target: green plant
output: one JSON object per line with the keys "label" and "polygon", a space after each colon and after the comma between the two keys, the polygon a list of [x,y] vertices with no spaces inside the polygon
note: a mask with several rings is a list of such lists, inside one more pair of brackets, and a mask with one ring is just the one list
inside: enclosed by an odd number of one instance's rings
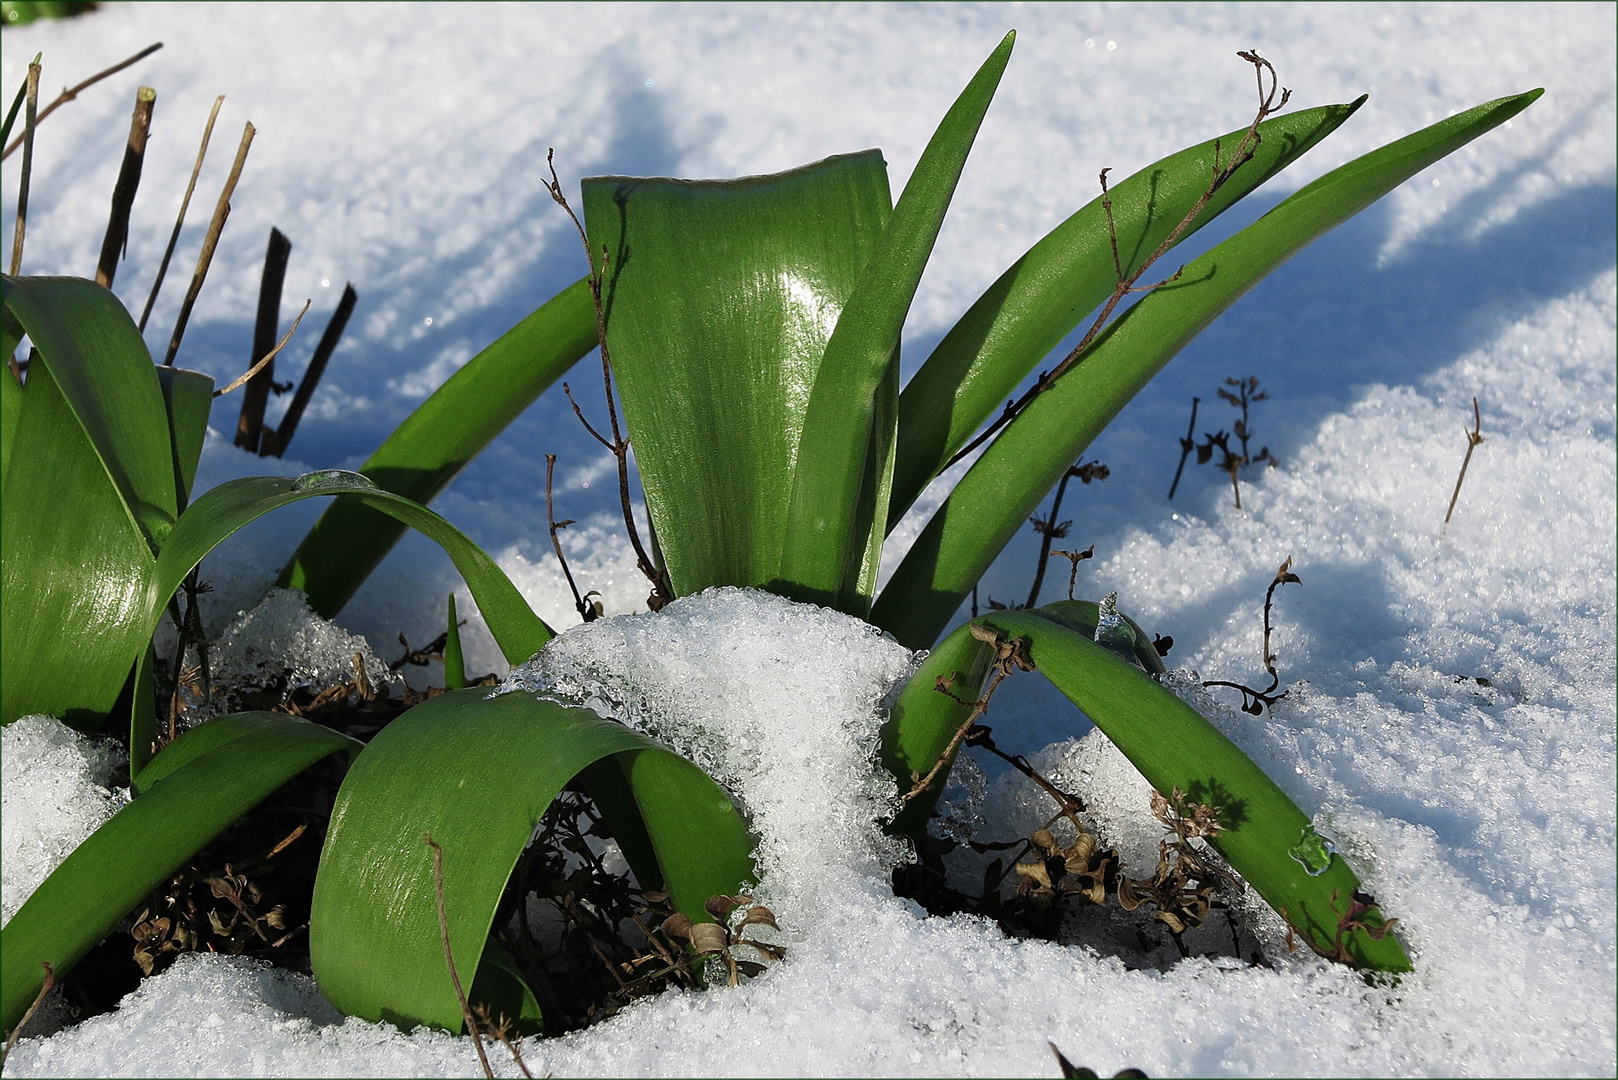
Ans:
{"label": "green plant", "polygon": [[[408,524],[429,533],[455,558],[508,660],[521,660],[551,637],[488,558],[422,508],[527,403],[597,343],[609,392],[616,377],[653,527],[652,554],[641,557],[656,599],[725,584],[763,588],[867,618],[914,648],[932,645],[999,550],[1112,417],[1191,338],[1279,263],[1419,170],[1527,107],[1537,90],[1461,113],[1328,173],[1107,321],[1155,259],[1326,137],[1364,101],[1279,115],[1273,69],[1253,54],[1261,105],[1253,126],[1168,157],[1108,189],[1027,252],[969,310],[900,392],[899,332],[968,153],[1013,48],[1008,34],[944,118],[895,206],[879,152],[840,156],[774,176],[707,183],[607,176],[585,180],[581,227],[592,271],[463,367],[354,474],[235,481],[185,507],[165,501],[158,461],[185,475],[184,424],[169,422],[167,458],[142,434],[140,482],[122,480],[125,430],[99,436],[94,402],[56,413],[82,444],[85,503],[105,506],[107,569],[66,574],[74,590],[93,591],[104,572],[128,598],[94,698],[70,707],[92,716],[110,711],[133,664],[132,750],[151,734],[148,639],[175,588],[212,546],[245,521],[300,497],[340,493],[282,574],[323,613],[335,613]],[[663,887],[686,918],[709,921],[708,898],[736,893],[751,874],[750,839],[725,794],[691,764],[619,725],[527,695],[463,690],[418,705],[359,752],[337,798],[315,891],[310,957],[324,994],[345,1012],[460,1030],[465,1011],[443,969],[446,950],[503,990],[510,1015],[531,1016],[531,997],[488,941],[495,908],[523,844],[561,786],[578,776],[602,810],[643,888]],[[992,668],[1037,666],[1104,730],[1157,788],[1216,809],[1208,840],[1316,949],[1368,969],[1406,970],[1409,960],[1341,857],[1311,858],[1309,818],[1229,740],[1154,678],[1163,666],[1142,630],[1105,603],[1064,602],[977,618],[940,642],[896,702],[880,750],[906,798],[893,830],[919,835]],[[141,796],[102,831],[161,816],[159,794],[213,781],[213,755],[248,753],[252,717],[204,725],[133,770]],[[71,964],[70,930],[27,908],[5,929],[5,1022],[13,1024],[40,983],[38,959]],[[993,435],[878,596],[875,571],[886,534],[934,475]],[[5,390],[8,501],[33,443],[9,442],[47,398],[28,387]],[[1098,304],[1103,309],[1079,347],[997,419],[999,403]],[[75,906],[104,845],[93,836],[40,890]],[[6,310],[25,307],[46,285],[7,279]],[[14,571],[26,597],[29,563],[14,560],[7,512],[7,605]],[[444,941],[429,903],[441,854]],[[28,663],[60,664],[54,648],[29,646]],[[48,626],[56,594],[44,590],[35,624]],[[516,754],[534,763],[514,773],[494,766]],[[29,681],[28,702],[56,700]],[[614,411],[610,447],[625,450]]]}

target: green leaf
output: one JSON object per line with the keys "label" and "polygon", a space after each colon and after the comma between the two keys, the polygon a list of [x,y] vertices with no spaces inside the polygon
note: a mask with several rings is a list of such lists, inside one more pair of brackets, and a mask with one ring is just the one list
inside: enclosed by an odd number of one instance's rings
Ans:
{"label": "green leaf", "polygon": [[[954,325],[907,384],[900,401],[899,442],[888,521],[896,525],[923,489],[986,420],[992,417],[1034,367],[1109,296],[1117,281],[1102,201],[1098,196],[1054,229],[1007,269]],[[1109,188],[1124,274],[1131,274],[1167,238],[1207,189],[1217,149],[1226,163],[1246,131],[1236,131],[1168,156]],[[1310,109],[1264,121],[1254,157],[1234,173],[1175,242],[1181,242],[1307,152],[1346,121],[1366,99],[1362,97],[1351,103]]]}
{"label": "green leaf", "polygon": [[4,303],[28,334],[115,485],[131,517],[155,550],[177,517],[173,456],[169,441],[163,397],[149,352],[130,315],[109,289],[78,277],[6,277]]}
{"label": "green leaf", "polygon": [[[42,961],[50,961],[59,979],[187,859],[292,776],[331,753],[359,746],[355,740],[322,726],[280,713],[241,714],[197,727],[174,742],[148,766],[147,774],[164,767],[164,758],[173,753],[186,764],[167,773],[88,838],[44,881],[0,933],[0,1020],[8,1031],[17,1023],[43,985]],[[220,742],[212,728],[221,724],[233,737]],[[200,744],[207,752],[191,753]]]}
{"label": "green leaf", "polygon": [[479,964],[507,878],[541,817],[567,782],[593,763],[616,757],[648,828],[667,887],[680,911],[707,920],[702,904],[709,896],[736,891],[752,874],[750,839],[724,792],[694,766],[620,724],[522,692],[494,696],[474,689],[444,694],[416,707],[381,731],[350,769],[335,803],[314,893],[310,934],[311,964],[323,995],[345,1013],[410,1028],[421,1022],[458,1033],[464,1021],[446,967],[438,919],[432,852],[423,839],[430,834],[443,852],[443,899],[457,968],[471,971]]}
{"label": "green leaf", "polygon": [[498,1021],[501,1016],[508,1018],[516,1034],[520,1036],[543,1034],[543,1015],[537,1000],[510,954],[496,941],[492,939],[486,943],[473,984],[468,992],[469,1002],[474,1008],[481,1003],[488,1008],[491,1019]]}
{"label": "green leaf", "polygon": [[157,367],[156,371],[164,403],[170,435],[179,509],[183,511],[188,503],[206,436],[213,397],[214,382],[212,378],[204,374],[171,367]]}
{"label": "green leaf", "polygon": [[[5,477],[9,470],[12,448],[22,404],[23,388],[8,368],[0,382],[0,506],[4,503],[4,489]],[[7,350],[3,355],[10,356],[11,352]]]}
{"label": "green leaf", "polygon": [[[593,305],[582,279],[552,298],[460,368],[395,430],[359,469],[379,487],[427,506],[484,447],[598,342]],[[279,585],[304,590],[313,609],[325,618],[334,617],[405,532],[403,523],[356,500],[338,500],[315,524],[280,575]]]}
{"label": "green leaf", "polygon": [[0,522],[0,720],[6,723],[33,712],[54,715],[82,731],[98,731],[121,694],[133,666],[150,636],[143,604],[155,559],[90,441],[58,387],[51,364],[33,365],[22,394]]}
{"label": "green leaf", "polygon": [[874,606],[873,621],[911,648],[926,647],[948,623],[965,596],[1067,468],[1136,393],[1193,337],[1282,262],[1422,169],[1521,111],[1541,94],[1539,90],[1491,102],[1441,122],[1344,165],[1301,189],[1252,225],[1188,265],[1180,281],[1152,292],[1099,335],[1084,357],[1014,420],[974,463],[919,536]]}
{"label": "green leaf", "polygon": [[161,551],[146,598],[146,634],[153,633],[168,601],[188,573],[206,554],[237,530],[271,510],[311,497],[339,495],[356,499],[423,533],[443,548],[462,575],[505,658],[514,665],[529,658],[554,636],[491,558],[442,517],[404,497],[380,489],[362,474],[328,469],[297,478],[253,477],[233,480],[209,490],[188,508]]}
{"label": "green leaf", "polygon": [[464,662],[459,630],[454,594],[448,595],[448,608],[447,627],[443,658],[445,685],[446,689],[455,690],[464,689],[466,685]]}
{"label": "green leaf", "polygon": [[[897,423],[894,410],[879,408],[879,389],[886,378],[897,379],[898,351],[904,322],[971,148],[1010,57],[1016,36],[1008,33],[948,111],[921,156],[826,345],[809,400],[797,455],[778,590],[799,600],[833,606],[863,616],[869,611],[870,592],[859,589],[868,550],[885,535],[893,430],[877,433],[872,423],[882,412],[888,426]],[[873,520],[858,521],[862,489],[871,491],[866,500],[878,512]]]}
{"label": "green leaf", "polygon": [[600,177],[583,181],[584,215],[593,251],[607,250],[604,302],[612,361],[651,517],[675,593],[683,596],[720,583],[765,588],[778,579],[806,410],[828,341],[864,267],[876,249],[891,210],[885,165],[878,151],[836,157],[777,175],[716,182]]}
{"label": "green leaf", "polygon": [[[1222,831],[1210,841],[1238,873],[1298,931],[1324,949],[1333,950],[1340,919],[1361,883],[1339,855],[1323,870],[1314,874],[1288,852],[1311,825],[1309,819],[1276,784],[1233,743],[1181,699],[1146,674],[1070,628],[1035,611],[995,612],[975,620],[1009,638],[1025,638],[1035,667],[1094,722],[1157,790],[1167,794],[1178,788],[1191,801],[1218,807]],[[1357,929],[1344,937],[1344,944],[1358,966],[1387,971],[1408,971],[1411,962],[1391,933],[1378,941]],[[1383,923],[1375,909],[1364,920],[1373,927]]]}

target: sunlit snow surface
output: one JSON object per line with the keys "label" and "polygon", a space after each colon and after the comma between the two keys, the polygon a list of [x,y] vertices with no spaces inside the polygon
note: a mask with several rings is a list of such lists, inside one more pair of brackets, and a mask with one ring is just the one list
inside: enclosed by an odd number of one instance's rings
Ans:
{"label": "sunlit snow surface", "polygon": [[[158,87],[157,121],[118,291],[138,308],[156,266],[212,95],[229,94],[199,193],[216,192],[242,120],[261,129],[181,361],[226,378],[244,368],[265,232],[276,223],[294,239],[283,326],[310,295],[318,317],[353,278],[361,309],[280,469],[230,448],[236,405],[223,398],[201,479],[353,465],[436,383],[583,268],[539,181],[544,147],[555,145],[566,179],[601,172],[737,175],[880,144],[899,188],[951,96],[1007,27],[1021,36],[906,330],[907,373],[999,269],[1088,197],[1101,166],[1125,172],[1246,118],[1251,87],[1234,49],[1258,44],[1305,105],[1373,94],[1360,115],[1271,186],[1286,192],[1345,159],[1484,99],[1544,84],[1542,101],[1293,259],[1187,349],[1090,450],[1113,468],[1106,484],[1072,487],[1063,515],[1098,556],[1079,570],[1081,596],[1109,593],[1152,632],[1176,637],[1170,664],[1238,682],[1258,676],[1263,589],[1289,554],[1303,582],[1278,593],[1275,636],[1288,699],[1260,719],[1206,701],[1211,718],[1273,775],[1342,849],[1402,928],[1417,969],[1393,991],[1270,942],[1274,971],[1190,961],[1156,973],[1075,948],[1008,942],[982,921],[927,919],[880,887],[888,849],[866,817],[885,800],[867,755],[881,697],[911,658],[846,618],[731,591],[687,599],[665,614],[604,621],[563,635],[537,673],[553,692],[597,701],[698,756],[749,801],[790,958],[741,989],[662,996],[589,1031],[527,1047],[535,1074],[1055,1074],[1046,1039],[1104,1075],[1129,1065],[1167,1075],[1613,1074],[1615,1059],[1615,535],[1614,16],[1612,7],[1014,7],[180,8],[152,4],[7,33],[0,83],[10,88],[37,49],[53,87],[161,39],[163,52],[57,114],[41,129],[25,271],[84,274],[95,262],[134,85]],[[477,1075],[466,1041],[337,1019],[305,979],[198,956],[147,982],[116,1012],[17,1047],[8,1075]],[[558,453],[558,515],[582,520],[563,534],[574,572],[616,612],[643,610],[646,590],[614,525],[612,473],[562,402],[544,399],[434,504],[492,552],[553,626],[578,622],[543,528],[544,453]],[[5,913],[84,832],[114,804],[94,750],[32,719],[5,732]],[[1154,843],[1141,780],[1037,675],[1016,675],[996,699],[995,738],[1082,790],[1108,840],[1141,859]],[[1175,504],[1164,500],[1193,393],[1203,399],[1199,429],[1228,428],[1235,414],[1213,398],[1221,377],[1253,373],[1271,390],[1254,423],[1282,466],[1246,480],[1237,513],[1222,475],[1190,464]],[[407,541],[342,617],[387,659],[401,630],[419,644],[442,630],[444,594],[459,584],[428,544]],[[304,503],[211,559],[217,630],[255,604],[316,509]],[[983,830],[997,837],[1044,819],[1031,788],[990,761]],[[984,595],[1022,600],[1035,548],[1026,537],[989,574]],[[1451,526],[1440,531],[1476,395],[1484,432]],[[1276,202],[1269,187],[1193,241],[1203,247]],[[183,290],[172,273],[149,338],[161,346]],[[496,669],[499,655],[477,623],[468,638],[470,668]],[[17,157],[2,183],[10,222]],[[313,344],[290,348],[294,375]]]}

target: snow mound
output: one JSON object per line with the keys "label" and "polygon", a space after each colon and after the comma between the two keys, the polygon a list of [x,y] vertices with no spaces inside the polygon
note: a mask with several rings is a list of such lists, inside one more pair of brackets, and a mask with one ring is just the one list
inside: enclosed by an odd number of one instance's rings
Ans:
{"label": "snow mound", "polygon": [[80,844],[128,801],[127,788],[110,789],[110,781],[122,757],[116,744],[95,742],[52,717],[33,715],[20,718],[0,731],[0,852],[4,871],[0,894],[0,923],[8,922],[50,873]]}

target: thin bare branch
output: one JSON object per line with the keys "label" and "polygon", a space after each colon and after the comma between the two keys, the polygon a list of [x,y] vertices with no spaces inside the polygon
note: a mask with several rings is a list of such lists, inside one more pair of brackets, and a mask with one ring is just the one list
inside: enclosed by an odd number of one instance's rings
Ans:
{"label": "thin bare branch", "polygon": [[1481,418],[1477,398],[1473,397],[1474,415],[1474,428],[1470,431],[1463,431],[1468,441],[1467,448],[1444,520],[1444,528],[1446,529],[1454,512],[1471,457],[1477,446],[1487,440],[1481,435]]}
{"label": "thin bare branch", "polygon": [[0,1068],[9,1056],[23,1030],[35,1014],[45,997],[55,985],[55,976],[53,966],[47,961],[40,961],[46,976],[43,985],[33,1002],[8,1037],[0,1056]]}
{"label": "thin bare branch", "polygon": [[22,164],[10,267],[10,274],[14,277],[20,274],[26,227],[27,205],[31,176],[34,131],[37,124],[38,85],[41,69],[37,56],[28,69],[24,132],[19,138],[23,140],[24,152]]}
{"label": "thin bare branch", "polygon": [[1194,432],[1198,407],[1200,399],[1194,396],[1192,409],[1186,436],[1180,439],[1181,456],[1168,496],[1169,501],[1173,499],[1180,481],[1187,458],[1196,448]]}
{"label": "thin bare branch", "polygon": [[215,100],[207,122],[199,150],[173,231],[166,247],[155,279],[138,323],[138,330],[144,331],[164,279],[181,231],[191,198],[205,158],[215,121],[225,98],[221,94]]}
{"label": "thin bare branch", "polygon": [[288,344],[309,308],[311,301],[308,299],[293,324],[275,347],[244,373],[225,387],[215,392],[213,396],[218,397],[225,395],[241,386],[272,362],[275,356]]}
{"label": "thin bare branch", "polygon": [[952,758],[977,721],[985,712],[998,685],[1015,670],[1031,671],[1035,668],[1027,653],[1026,640],[1021,638],[1008,640],[989,628],[971,624],[972,636],[994,648],[995,658],[989,680],[980,697],[974,702],[965,702],[948,689],[954,675],[949,679],[939,678],[934,688],[961,704],[970,706],[970,711],[926,775],[912,774],[913,787],[901,796],[901,802],[907,803],[927,790]]}
{"label": "thin bare branch", "polygon": [[230,200],[241,173],[256,130],[249,121],[245,127],[232,168],[220,196],[199,256],[197,266],[183,303],[165,355],[164,366],[172,366],[186,328],[192,309],[204,283],[217,244],[230,211]]}
{"label": "thin bare branch", "polygon": [[461,1008],[468,1033],[472,1036],[477,1054],[485,1075],[492,1080],[494,1074],[487,1057],[477,1022],[468,1003],[452,952],[444,896],[444,884],[442,862],[442,848],[432,837],[430,833],[425,833],[422,840],[432,849],[437,913],[445,957],[451,979]]}
{"label": "thin bare branch", "polygon": [[547,454],[546,493],[547,517],[549,532],[554,549],[575,600],[576,609],[584,622],[592,622],[598,615],[593,605],[588,604],[578,590],[559,541],[559,531],[574,522],[570,519],[559,523],[554,519],[553,502],[553,471],[557,459],[555,454]]}
{"label": "thin bare branch", "polygon": [[141,176],[145,149],[156,99],[156,90],[142,85],[137,92],[125,154],[114,189],[108,225],[99,257],[95,279],[97,283],[110,288],[114,279],[118,262],[127,255],[129,220]]}
{"label": "thin bare branch", "polygon": [[[159,42],[151,45],[130,57],[94,75],[70,88],[65,88],[59,96],[38,115],[36,122],[41,122],[59,107],[75,99],[79,93],[100,81],[123,70],[163,47],[163,43]],[[8,158],[24,137],[20,136],[5,147],[4,152],[0,154],[0,160]]]}

